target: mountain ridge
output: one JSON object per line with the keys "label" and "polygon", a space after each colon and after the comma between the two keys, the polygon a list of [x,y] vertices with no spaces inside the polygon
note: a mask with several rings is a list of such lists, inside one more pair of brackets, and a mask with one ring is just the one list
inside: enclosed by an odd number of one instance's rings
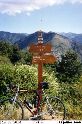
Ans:
{"label": "mountain ridge", "polygon": [[[61,56],[61,55],[66,53],[66,51],[68,51],[70,49],[76,51],[79,55],[82,61],[82,37],[81,39],[82,35],[82,34],[68,33],[59,33],[53,32],[49,31],[51,32],[43,32],[43,39],[44,43],[51,43],[53,48],[53,54],[57,56]],[[18,45],[20,49],[24,49],[29,46],[29,45],[33,43],[35,44],[37,43],[38,31],[35,32],[31,34],[21,33],[13,33],[2,31],[0,31],[0,41],[3,40],[4,40],[13,44],[18,44]]]}

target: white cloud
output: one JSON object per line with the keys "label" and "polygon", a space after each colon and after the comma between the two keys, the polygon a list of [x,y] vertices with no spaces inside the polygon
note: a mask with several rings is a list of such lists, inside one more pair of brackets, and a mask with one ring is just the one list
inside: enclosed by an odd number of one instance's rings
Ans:
{"label": "white cloud", "polygon": [[14,15],[18,13],[19,14],[23,12],[26,12],[27,16],[28,14],[29,16],[32,11],[40,9],[44,7],[51,6],[58,4],[62,4],[66,2],[69,2],[73,4],[79,2],[77,3],[82,3],[82,0],[0,0],[0,12],[2,13],[6,13],[10,15]]}

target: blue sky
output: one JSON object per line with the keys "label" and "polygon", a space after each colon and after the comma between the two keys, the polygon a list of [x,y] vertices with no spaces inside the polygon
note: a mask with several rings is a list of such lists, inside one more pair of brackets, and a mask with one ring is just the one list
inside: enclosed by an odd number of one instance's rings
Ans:
{"label": "blue sky", "polygon": [[82,33],[82,0],[0,0],[0,31],[6,31],[20,33],[32,33],[36,31],[41,29],[42,30],[47,32],[51,31],[56,32],[69,32],[78,33]]}

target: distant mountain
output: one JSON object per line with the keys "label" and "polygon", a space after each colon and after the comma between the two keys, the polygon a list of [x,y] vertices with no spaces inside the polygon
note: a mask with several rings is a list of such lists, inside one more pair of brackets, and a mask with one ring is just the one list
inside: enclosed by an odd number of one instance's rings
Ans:
{"label": "distant mountain", "polygon": [[81,42],[82,44],[82,34],[77,34],[73,33],[69,32],[71,33],[59,33],[62,35],[72,40],[73,41]]}
{"label": "distant mountain", "polygon": [[22,33],[13,33],[2,31],[0,31],[0,40],[6,41],[12,43],[18,42],[19,40],[23,40],[24,38],[28,36],[28,34]]}
{"label": "distant mountain", "polygon": [[[58,56],[60,59],[60,55],[62,54],[65,54],[66,51],[70,49],[72,49],[71,42],[69,39],[63,36],[53,32],[49,32],[47,33],[43,32],[43,35],[44,43],[51,43],[53,47],[52,50],[54,55]],[[35,43],[36,45],[37,41],[38,33],[36,32],[32,34],[25,38],[24,41],[15,42],[19,45],[19,47],[23,49],[24,48],[28,46],[32,43]]]}
{"label": "distant mountain", "polygon": [[71,46],[72,44],[72,49],[78,53],[78,54],[81,58],[82,61],[82,34],[68,33],[62,33],[60,34],[68,38],[72,41]]}
{"label": "distant mountain", "polygon": [[[69,50],[70,49],[76,51],[79,55],[82,61],[82,37],[81,39],[82,35],[82,34],[66,33],[60,33],[60,34],[53,32],[47,32],[49,33],[43,32],[43,37],[44,43],[51,43],[53,47],[53,53],[60,58],[60,55],[65,54],[65,52]],[[38,32],[32,33],[33,34],[18,33],[13,33],[0,31],[0,40],[4,40],[8,42],[11,42],[13,44],[18,44],[19,48],[22,49],[26,48],[28,46],[32,43],[36,43],[35,44],[37,43]]]}

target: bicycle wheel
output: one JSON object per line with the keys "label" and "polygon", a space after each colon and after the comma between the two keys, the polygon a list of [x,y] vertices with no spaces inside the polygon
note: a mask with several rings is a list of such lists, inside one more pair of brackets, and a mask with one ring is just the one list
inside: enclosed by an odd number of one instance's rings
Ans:
{"label": "bicycle wheel", "polygon": [[46,98],[46,102],[42,102],[41,107],[41,113],[40,114],[42,115],[42,119],[45,120],[52,120],[50,119],[59,120],[64,120],[65,118],[66,113],[64,104],[63,103],[58,97],[49,97],[51,98]]}
{"label": "bicycle wheel", "polygon": [[17,101],[14,102],[14,99],[4,99],[6,100],[1,100],[0,103],[0,120],[11,120],[16,119],[14,120],[19,120],[23,119],[24,113],[23,109],[20,103]]}

